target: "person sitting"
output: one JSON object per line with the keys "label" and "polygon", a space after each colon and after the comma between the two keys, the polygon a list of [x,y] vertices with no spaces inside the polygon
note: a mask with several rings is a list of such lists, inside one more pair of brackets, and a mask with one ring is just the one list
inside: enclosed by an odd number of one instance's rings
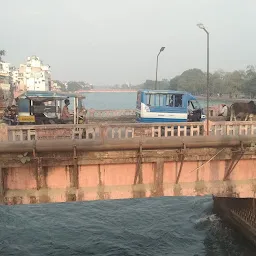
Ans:
{"label": "person sitting", "polygon": [[176,96],[175,107],[182,107],[182,95],[178,95]]}
{"label": "person sitting", "polygon": [[227,105],[223,104],[222,103],[222,108],[218,116],[228,117],[227,116],[228,112],[228,108]]}
{"label": "person sitting", "polygon": [[16,106],[9,106],[4,110],[4,114],[3,119],[8,125],[17,125],[17,117],[15,108],[14,107]]}
{"label": "person sitting", "polygon": [[64,107],[63,107],[61,115],[61,119],[64,121],[70,121],[72,117],[72,116],[69,112],[68,105],[69,107],[70,103],[69,99],[65,99],[64,103],[65,103]]}

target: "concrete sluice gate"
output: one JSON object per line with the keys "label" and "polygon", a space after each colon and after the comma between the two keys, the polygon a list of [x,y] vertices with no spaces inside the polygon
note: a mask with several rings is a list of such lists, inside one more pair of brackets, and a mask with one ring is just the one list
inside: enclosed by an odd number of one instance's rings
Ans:
{"label": "concrete sluice gate", "polygon": [[45,203],[134,198],[166,196],[191,196],[214,195],[214,206],[222,216],[229,216],[228,220],[238,227],[241,231],[253,241],[255,236],[255,217],[256,167],[256,122],[210,122],[209,133],[206,137],[206,123],[147,124],[110,124],[24,126],[0,126],[0,203],[7,205]]}

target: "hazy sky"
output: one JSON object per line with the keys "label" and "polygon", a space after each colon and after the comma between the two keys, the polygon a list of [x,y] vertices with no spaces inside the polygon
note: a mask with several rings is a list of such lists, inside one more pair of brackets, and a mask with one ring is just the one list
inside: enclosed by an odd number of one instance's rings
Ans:
{"label": "hazy sky", "polygon": [[159,60],[159,79],[166,78],[168,79],[190,68],[199,68],[206,71],[206,34],[195,25],[202,21],[210,33],[210,70],[213,71],[220,68],[229,71],[236,69],[243,69],[249,64],[256,64],[256,39],[255,32],[256,0],[42,0],[0,0],[1,12],[0,18],[1,30],[0,49],[4,49],[8,52],[4,60],[17,65],[25,61],[26,57],[32,55],[37,55],[47,64],[51,65],[53,78],[63,80],[84,80],[97,85],[121,83],[128,81],[134,84],[142,83],[147,79],[155,79],[156,56],[161,46],[166,47]]}

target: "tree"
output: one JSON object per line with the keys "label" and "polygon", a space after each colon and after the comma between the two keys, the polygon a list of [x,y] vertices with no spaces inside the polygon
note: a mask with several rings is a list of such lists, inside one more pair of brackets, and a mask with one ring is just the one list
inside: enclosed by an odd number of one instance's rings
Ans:
{"label": "tree", "polygon": [[[242,94],[249,95],[252,97],[256,97],[256,68],[252,65],[248,65],[245,70],[236,70],[232,72],[226,72],[222,70],[218,70],[211,74],[210,73],[209,85],[210,93],[211,95],[224,94],[229,94],[230,98],[234,97],[238,97]],[[158,88],[162,89],[181,90],[187,91],[196,94],[206,94],[206,81],[206,73],[199,69],[194,68],[194,69],[185,70],[182,74],[175,77],[170,80],[164,79],[158,82]],[[155,80],[146,80],[146,82],[140,85],[136,86],[136,88],[153,89],[155,88]]]}
{"label": "tree", "polygon": [[246,77],[247,79],[251,79],[252,78],[256,75],[255,68],[253,65],[248,65],[246,68],[245,74],[246,72]]}
{"label": "tree", "polygon": [[6,55],[6,51],[4,50],[0,50],[0,62],[4,62],[3,61],[2,57]]}
{"label": "tree", "polygon": [[168,87],[172,90],[178,90],[178,84],[179,76],[178,76],[174,77],[174,78],[170,80],[169,84],[170,86]]}
{"label": "tree", "polygon": [[201,94],[206,92],[206,75],[199,69],[191,69],[184,71],[176,80],[177,90],[182,90],[190,92],[196,94]]}
{"label": "tree", "polygon": [[70,81],[67,83],[68,87],[68,89],[67,87],[68,91],[77,91],[83,89],[79,82],[74,81]]}
{"label": "tree", "polygon": [[66,91],[66,89],[65,84],[58,80],[54,80],[53,82],[57,84],[60,88],[61,91]]}
{"label": "tree", "polygon": [[213,94],[213,95],[218,93],[221,94],[225,93],[225,90],[224,85],[223,87],[225,73],[221,71],[217,71],[212,74],[210,74],[209,81],[210,93]]}
{"label": "tree", "polygon": [[155,81],[151,80],[146,80],[146,81],[143,85],[142,83],[142,88],[145,89],[154,89],[155,87]]}
{"label": "tree", "polygon": [[234,72],[229,72],[225,74],[224,78],[223,83],[224,92],[229,94],[231,96],[229,97],[237,96],[243,90],[243,86],[245,77],[245,75],[244,71],[232,71]]}
{"label": "tree", "polygon": [[245,82],[245,84],[244,88],[247,93],[248,95],[249,93],[250,97],[255,98],[256,94],[256,76],[253,77],[249,80]]}

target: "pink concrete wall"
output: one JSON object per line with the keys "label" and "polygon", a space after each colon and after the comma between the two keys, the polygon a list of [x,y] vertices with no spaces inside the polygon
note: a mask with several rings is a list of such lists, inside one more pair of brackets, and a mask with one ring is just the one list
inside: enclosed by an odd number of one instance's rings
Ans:
{"label": "pink concrete wall", "polygon": [[90,165],[86,166],[80,166],[79,171],[79,183],[80,187],[86,187],[88,188],[97,186],[99,184],[99,180],[98,173],[99,165]]}
{"label": "pink concrete wall", "polygon": [[20,167],[21,168],[9,168],[7,172],[6,181],[6,189],[12,190],[10,189],[16,190],[35,189],[36,187],[36,181],[34,171],[34,169],[23,167],[24,168]]}
{"label": "pink concrete wall", "polygon": [[65,188],[69,187],[70,182],[70,178],[69,173],[66,167],[50,167],[52,168],[48,168],[48,172],[47,176],[46,181],[48,188]]}
{"label": "pink concrete wall", "polygon": [[[51,202],[65,202],[69,196],[76,195],[75,200],[87,200],[110,199],[131,198],[135,196],[135,192],[141,192],[147,197],[155,196],[153,191],[159,184],[160,178],[156,176],[156,172],[163,173],[163,192],[164,196],[172,196],[177,195],[175,183],[180,167],[180,162],[166,162],[164,163],[142,163],[142,170],[143,184],[134,185],[134,179],[136,172],[137,164],[107,164],[80,166],[78,167],[79,189],[72,188],[73,169],[69,170],[69,167],[49,167],[47,174],[44,178],[46,179],[46,187],[41,190],[37,191],[36,174],[36,168],[30,168],[23,166],[16,168],[9,168],[6,173],[5,182],[6,197],[23,196],[22,203],[29,203],[31,198],[24,196],[28,190],[38,199],[40,196],[49,197]],[[179,195],[192,196],[196,195],[226,193],[226,187],[232,185],[235,193],[241,197],[248,197],[253,195],[253,186],[252,182],[245,184],[242,182],[256,177],[256,160],[240,160],[230,176],[231,182],[222,183],[223,179],[230,161],[212,161],[201,166],[204,162],[198,161],[184,162],[179,181],[179,185],[181,188]],[[163,171],[159,170],[163,165]],[[161,195],[161,183],[159,192]]]}

